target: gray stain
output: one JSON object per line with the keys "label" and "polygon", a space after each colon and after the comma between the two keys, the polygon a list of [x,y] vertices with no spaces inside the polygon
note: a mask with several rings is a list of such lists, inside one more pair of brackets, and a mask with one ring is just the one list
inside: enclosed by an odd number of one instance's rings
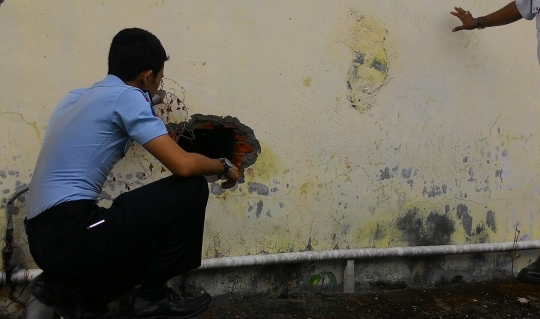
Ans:
{"label": "gray stain", "polygon": [[463,204],[459,204],[457,207],[457,217],[461,220],[462,220],[463,227],[467,234],[467,235],[471,236],[472,234],[472,223],[473,219],[471,215],[469,215],[467,206]]}
{"label": "gray stain", "polygon": [[260,183],[250,182],[248,184],[248,189],[249,193],[253,193],[255,192],[259,195],[265,195],[265,196],[269,194],[269,190],[268,186],[265,185]]}
{"label": "gray stain", "polygon": [[385,62],[383,62],[377,59],[374,59],[371,65],[371,67],[375,69],[384,74],[387,70],[387,63]]}
{"label": "gray stain", "polygon": [[390,172],[390,170],[387,166],[385,169],[380,171],[381,175],[380,176],[380,180],[383,180],[392,178],[393,176]]}
{"label": "gray stain", "polygon": [[495,213],[491,210],[489,210],[486,215],[486,223],[489,228],[494,232],[496,233],[497,228],[496,226],[495,217]]}
{"label": "gray stain", "polygon": [[257,203],[256,218],[259,218],[262,212],[263,206],[263,201],[261,200]]}

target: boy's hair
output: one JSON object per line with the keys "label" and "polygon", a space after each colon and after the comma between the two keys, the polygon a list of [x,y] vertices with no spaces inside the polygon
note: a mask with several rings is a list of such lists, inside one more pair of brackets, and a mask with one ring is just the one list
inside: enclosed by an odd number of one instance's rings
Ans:
{"label": "boy's hair", "polygon": [[169,59],[159,39],[154,35],[148,31],[138,28],[128,28],[117,33],[113,39],[110,47],[108,59],[108,73],[116,76],[125,81],[132,81],[144,70],[152,70],[155,77],[163,69],[165,61]]}

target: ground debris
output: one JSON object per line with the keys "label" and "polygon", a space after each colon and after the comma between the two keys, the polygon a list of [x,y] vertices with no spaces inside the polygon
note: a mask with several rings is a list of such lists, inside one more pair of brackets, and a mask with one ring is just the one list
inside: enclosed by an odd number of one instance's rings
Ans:
{"label": "ground debris", "polygon": [[[458,283],[447,286],[428,288],[409,288],[384,291],[378,290],[372,293],[362,294],[329,294],[317,295],[307,294],[288,299],[264,298],[246,298],[240,302],[226,306],[211,305],[208,310],[193,318],[198,319],[250,319],[254,318],[275,319],[295,318],[328,319],[369,318],[485,318],[493,319],[504,318],[540,318],[540,299],[527,297],[540,295],[540,285],[533,285],[521,282],[514,278],[478,282]],[[105,317],[109,319],[129,318],[126,306],[126,313],[121,308],[115,316]]]}

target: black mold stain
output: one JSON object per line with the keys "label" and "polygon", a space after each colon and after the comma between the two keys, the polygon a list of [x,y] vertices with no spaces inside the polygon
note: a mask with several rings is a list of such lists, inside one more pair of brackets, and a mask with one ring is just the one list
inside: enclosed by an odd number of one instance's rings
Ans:
{"label": "black mold stain", "polygon": [[5,170],[0,170],[0,177],[5,178],[7,178],[7,175]]}
{"label": "black mold stain", "polygon": [[423,196],[428,195],[428,197],[435,197],[444,194],[446,194],[447,187],[446,185],[442,185],[442,187],[436,185],[432,185],[430,190],[428,191],[427,187],[424,187],[422,192]]}
{"label": "black mold stain", "polygon": [[466,157],[463,157],[463,163],[467,163],[468,161],[468,156],[464,156]]}
{"label": "black mold stain", "polygon": [[397,219],[397,227],[402,233],[402,237],[410,246],[427,245],[445,245],[451,243],[451,234],[455,231],[454,222],[446,215],[441,215],[436,212],[431,212],[426,219],[425,222],[418,216],[418,209],[415,208],[410,210],[403,216]]}
{"label": "black mold stain", "polygon": [[502,152],[502,156],[505,157],[509,156],[508,155],[508,150],[506,149]]}
{"label": "black mold stain", "polygon": [[468,172],[470,177],[469,177],[468,181],[473,182],[475,181],[473,168],[471,167]]}
{"label": "black mold stain", "polygon": [[486,223],[489,228],[494,232],[496,233],[497,228],[496,225],[495,218],[495,214],[493,211],[489,210],[487,213],[486,219]]}
{"label": "black mold stain", "polygon": [[387,166],[385,169],[380,171],[381,175],[380,174],[380,178],[381,182],[383,180],[392,178],[393,176],[390,172],[390,170]]}
{"label": "black mold stain", "polygon": [[260,183],[250,182],[248,184],[248,189],[249,193],[253,193],[255,192],[259,195],[265,195],[265,196],[269,194],[269,190],[268,186],[265,185]]}
{"label": "black mold stain", "polygon": [[350,230],[350,225],[348,224],[344,224],[342,227],[342,232],[341,232],[343,235],[347,235]]}
{"label": "black mold stain", "polygon": [[257,203],[256,218],[259,218],[262,212],[263,206],[263,201],[261,200]]}
{"label": "black mold stain", "polygon": [[440,215],[435,212],[431,212],[426,220],[429,225],[430,235],[430,241],[435,245],[443,245],[451,243],[451,234],[455,231],[454,222],[446,215]]}
{"label": "black mold stain", "polygon": [[474,236],[475,240],[475,242],[482,243],[486,243],[488,239],[488,233],[486,232],[486,228],[484,224],[481,224],[476,227]]}
{"label": "black mold stain", "polygon": [[10,190],[9,189],[5,189],[1,191],[4,193],[2,194],[6,194],[10,193]]}
{"label": "black mold stain", "polygon": [[133,178],[133,174],[129,173],[127,174],[126,175],[126,180],[131,180]]}
{"label": "black mold stain", "polygon": [[308,242],[306,246],[306,249],[304,250],[308,251],[312,251],[313,249],[312,245],[311,244],[311,236],[308,240]]}
{"label": "black mold stain", "polygon": [[463,204],[459,204],[457,207],[457,217],[462,221],[463,227],[466,232],[468,236],[472,236],[472,225],[473,217],[469,215],[467,206]]}
{"label": "black mold stain", "polygon": [[373,233],[373,240],[376,241],[381,239],[384,238],[385,234],[385,230],[384,227],[379,224],[377,224],[376,228]]}
{"label": "black mold stain", "polygon": [[143,180],[145,178],[145,174],[142,172],[138,172],[135,174],[136,178],[138,178],[139,180]]}

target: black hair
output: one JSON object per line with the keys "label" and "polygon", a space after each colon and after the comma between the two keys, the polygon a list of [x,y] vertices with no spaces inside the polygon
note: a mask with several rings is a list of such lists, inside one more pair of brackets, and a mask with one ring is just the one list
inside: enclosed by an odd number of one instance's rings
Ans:
{"label": "black hair", "polygon": [[148,70],[152,70],[155,77],[163,69],[165,61],[169,60],[164,48],[158,38],[148,31],[138,28],[127,28],[117,33],[113,39],[110,47],[108,59],[108,73],[116,76],[125,81],[129,81],[133,80],[143,71]]}

